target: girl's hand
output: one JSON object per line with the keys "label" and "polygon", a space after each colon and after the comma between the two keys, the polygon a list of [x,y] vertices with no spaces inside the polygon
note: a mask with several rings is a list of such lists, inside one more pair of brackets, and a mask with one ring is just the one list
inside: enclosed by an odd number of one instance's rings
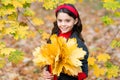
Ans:
{"label": "girl's hand", "polygon": [[52,80],[53,79],[53,75],[48,71],[47,72],[44,68],[43,72],[43,76],[44,80]]}

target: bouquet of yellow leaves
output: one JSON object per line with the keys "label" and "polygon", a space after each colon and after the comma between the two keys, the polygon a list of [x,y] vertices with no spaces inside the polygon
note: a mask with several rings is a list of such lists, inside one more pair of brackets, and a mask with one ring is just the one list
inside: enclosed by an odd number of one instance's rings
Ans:
{"label": "bouquet of yellow leaves", "polygon": [[58,76],[60,76],[58,75],[62,72],[65,73],[69,75],[76,76],[78,75],[78,72],[82,72],[82,70],[80,66],[82,66],[82,62],[79,60],[82,60],[84,57],[86,53],[82,48],[78,48],[77,46],[77,42],[75,38],[69,39],[68,38],[68,42],[65,38],[61,37],[57,37],[57,35],[52,35],[50,39],[51,41],[51,43],[46,44],[41,46],[41,47],[36,48],[34,52],[33,53],[34,57],[33,61],[35,64],[36,65],[42,67],[46,65],[51,65],[52,70],[52,74],[54,74]]}

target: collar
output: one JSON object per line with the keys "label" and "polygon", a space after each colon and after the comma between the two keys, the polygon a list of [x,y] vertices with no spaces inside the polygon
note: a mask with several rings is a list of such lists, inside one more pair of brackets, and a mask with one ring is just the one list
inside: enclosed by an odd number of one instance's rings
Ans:
{"label": "collar", "polygon": [[60,30],[58,36],[63,37],[67,39],[70,38],[71,34],[72,34],[72,30],[66,33],[62,33]]}

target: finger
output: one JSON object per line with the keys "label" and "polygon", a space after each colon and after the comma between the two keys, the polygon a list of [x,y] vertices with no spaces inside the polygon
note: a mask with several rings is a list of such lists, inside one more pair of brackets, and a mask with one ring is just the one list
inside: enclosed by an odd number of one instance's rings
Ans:
{"label": "finger", "polygon": [[49,79],[53,78],[53,75],[46,75],[48,74],[42,76],[46,79],[48,79],[51,78]]}

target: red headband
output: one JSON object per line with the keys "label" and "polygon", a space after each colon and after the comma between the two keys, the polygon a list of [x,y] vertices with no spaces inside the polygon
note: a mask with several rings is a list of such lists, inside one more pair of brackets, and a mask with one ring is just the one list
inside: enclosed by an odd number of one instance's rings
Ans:
{"label": "red headband", "polygon": [[76,9],[71,6],[64,4],[65,5],[58,6],[56,10],[54,11],[56,12],[60,11],[59,10],[64,8],[68,10],[73,13],[76,17],[78,17],[78,13]]}

